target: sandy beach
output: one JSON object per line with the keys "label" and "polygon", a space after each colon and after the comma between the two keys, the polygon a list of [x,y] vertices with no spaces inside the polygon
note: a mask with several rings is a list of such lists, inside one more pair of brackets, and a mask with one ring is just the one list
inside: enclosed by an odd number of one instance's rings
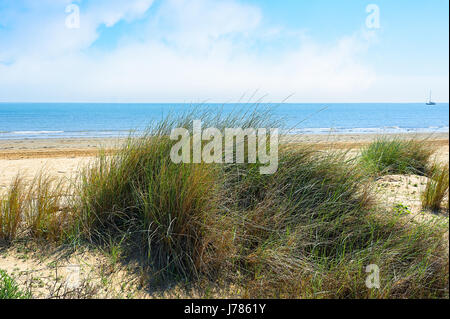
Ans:
{"label": "sandy beach", "polygon": [[[122,140],[115,138],[93,138],[89,139],[79,138],[77,139],[39,139],[17,140],[0,140],[0,188],[5,187],[17,173],[21,173],[24,177],[30,178],[43,167],[50,173],[60,176],[72,177],[81,166],[86,164],[97,154],[100,149],[114,149]],[[316,144],[320,147],[329,147],[343,149],[357,149],[376,139],[380,135],[372,134],[345,134],[340,135],[294,135],[280,139],[284,142],[292,143],[301,142]],[[403,134],[394,136],[401,138],[416,138],[421,140],[425,139],[429,145],[436,149],[437,159],[442,162],[448,161],[449,151],[449,133],[422,134]]]}

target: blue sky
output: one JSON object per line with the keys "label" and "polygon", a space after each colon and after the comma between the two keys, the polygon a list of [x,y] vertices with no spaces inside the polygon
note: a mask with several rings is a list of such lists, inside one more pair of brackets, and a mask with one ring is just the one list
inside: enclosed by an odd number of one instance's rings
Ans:
{"label": "blue sky", "polygon": [[[269,102],[278,102],[289,96],[288,102],[423,102],[431,88],[435,100],[445,102],[449,101],[449,41],[449,5],[447,0],[414,1],[302,0],[131,0],[0,0],[0,101],[73,102],[185,102],[208,101],[221,102],[236,101],[243,95],[256,90]],[[379,27],[366,24],[368,16],[373,17],[374,12],[365,12],[370,3],[378,7]],[[79,26],[67,25],[66,20],[74,17],[75,11],[65,9],[71,3],[79,8]]]}

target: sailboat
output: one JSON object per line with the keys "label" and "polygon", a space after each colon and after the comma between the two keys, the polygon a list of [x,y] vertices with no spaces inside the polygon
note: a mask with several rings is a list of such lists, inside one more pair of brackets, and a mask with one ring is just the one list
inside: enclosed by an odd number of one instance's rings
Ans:
{"label": "sailboat", "polygon": [[427,100],[426,105],[436,105],[436,103],[431,100],[431,91],[430,89],[430,93],[428,101]]}

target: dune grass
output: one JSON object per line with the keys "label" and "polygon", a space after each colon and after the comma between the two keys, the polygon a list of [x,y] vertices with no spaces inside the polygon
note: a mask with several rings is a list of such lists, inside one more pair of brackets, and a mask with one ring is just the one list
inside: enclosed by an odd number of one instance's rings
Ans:
{"label": "dune grass", "polygon": [[39,171],[32,181],[27,182],[18,174],[8,189],[4,199],[0,199],[0,238],[7,241],[11,241],[22,236],[29,236],[37,239],[48,240],[55,242],[62,242],[67,236],[66,232],[70,230],[75,211],[71,204],[73,193],[70,183],[68,184],[64,181],[51,176],[44,171]]}
{"label": "dune grass", "polygon": [[3,199],[0,202],[0,238],[9,241],[15,238],[16,236],[23,217],[23,205],[22,203],[24,199],[23,189],[23,185],[22,180],[18,177],[16,177],[9,187],[7,192]]}
{"label": "dune grass", "polygon": [[371,174],[375,175],[398,174],[408,174],[427,175],[429,169],[428,164],[433,151],[422,141],[412,139],[408,140],[404,140],[397,138],[382,137],[370,144],[362,150],[360,160],[363,167]]}
{"label": "dune grass", "polygon": [[216,127],[222,130],[226,127],[272,127],[278,124],[264,112],[251,111],[239,116],[214,112],[193,110],[179,116],[170,116],[150,127],[144,135],[128,139],[125,144],[114,156],[100,155],[96,161],[82,172],[79,191],[80,203],[78,208],[79,216],[76,227],[78,237],[87,238],[91,241],[103,244],[107,242],[124,242],[127,250],[140,259],[144,258],[157,274],[164,278],[168,276],[188,278],[197,277],[201,271],[206,272],[208,253],[216,250],[221,245],[220,230],[215,233],[206,231],[205,225],[215,225],[221,197],[221,181],[223,172],[219,166],[204,163],[196,164],[174,164],[169,157],[170,150],[174,143],[168,137],[172,128],[179,127],[191,128],[193,119],[201,119],[205,127]]}
{"label": "dune grass", "polygon": [[[422,195],[422,205],[423,209],[428,209],[432,210],[437,211],[442,207],[442,203],[449,190],[449,169],[447,165],[435,163],[430,170],[431,172],[425,189]],[[447,208],[448,210],[448,203]]]}
{"label": "dune grass", "polygon": [[0,299],[27,299],[32,298],[30,294],[21,290],[15,280],[10,276],[3,270],[0,269]]}
{"label": "dune grass", "polygon": [[101,244],[120,241],[125,241],[129,251],[146,257],[148,262],[163,273],[179,274],[185,276],[193,275],[201,258],[203,224],[208,217],[208,213],[214,210],[216,200],[215,196],[216,182],[215,172],[204,164],[173,164],[168,156],[172,142],[167,137],[151,137],[130,142],[117,157],[102,157],[84,172],[80,190],[79,218],[77,227],[82,237]]}
{"label": "dune grass", "polygon": [[[238,230],[235,245],[239,247],[240,265],[239,269],[248,297],[325,298],[360,298],[377,297],[381,298],[433,296],[439,296],[448,281],[448,263],[443,254],[445,243],[442,237],[448,225],[437,221],[426,225],[412,225],[397,217],[380,212],[372,200],[370,184],[364,171],[355,163],[346,161],[346,153],[320,153],[298,147],[281,151],[280,170],[271,177],[258,177],[252,168],[238,170],[242,180],[237,181],[235,193],[239,192],[238,208],[232,222]],[[365,286],[365,267],[370,264],[376,264],[383,274],[381,288],[372,290]],[[244,194],[240,187],[243,182],[251,187],[244,188]]]}
{"label": "dune grass", "polygon": [[[173,142],[167,137],[173,127],[191,128],[192,119],[202,119],[205,127],[213,126],[222,130],[226,127],[279,127],[279,123],[271,119],[268,113],[249,112],[244,116],[192,112],[176,117],[169,117],[153,126],[143,135],[129,138],[115,154],[103,153],[91,164],[81,171],[72,200],[63,205],[65,197],[44,178],[33,183],[33,190],[20,191],[20,181],[13,185],[2,207],[0,223],[1,236],[10,239],[18,236],[19,224],[29,231],[23,233],[28,236],[51,238],[74,245],[91,244],[120,249],[123,260],[136,259],[156,279],[195,282],[202,278],[220,285],[237,287],[242,297],[309,298],[403,298],[448,297],[448,261],[445,257],[446,244],[443,234],[448,230],[448,223],[438,220],[417,224],[399,216],[381,210],[373,199],[371,180],[367,173],[367,164],[376,172],[385,172],[387,168],[403,171],[426,169],[419,165],[431,153],[411,142],[370,147],[363,154],[365,165],[349,158],[345,152],[337,151],[320,152],[307,145],[282,146],[279,150],[279,167],[274,175],[260,175],[259,164],[173,164],[169,155]],[[366,288],[366,266],[376,264],[380,270],[380,289]],[[385,156],[381,150],[381,158],[391,158],[379,165],[380,154],[374,150],[397,149]],[[413,158],[401,159],[407,155]]]}

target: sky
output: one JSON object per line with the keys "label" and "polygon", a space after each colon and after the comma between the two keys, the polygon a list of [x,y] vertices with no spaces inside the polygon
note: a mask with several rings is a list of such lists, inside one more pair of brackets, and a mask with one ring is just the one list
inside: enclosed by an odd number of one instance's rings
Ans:
{"label": "sky", "polygon": [[319,103],[326,102],[424,102],[432,89],[433,101],[449,102],[449,2],[445,0],[374,0],[370,1],[354,0],[142,0],[0,0],[0,102],[150,102],[159,103],[234,102],[260,99],[265,102]]}

